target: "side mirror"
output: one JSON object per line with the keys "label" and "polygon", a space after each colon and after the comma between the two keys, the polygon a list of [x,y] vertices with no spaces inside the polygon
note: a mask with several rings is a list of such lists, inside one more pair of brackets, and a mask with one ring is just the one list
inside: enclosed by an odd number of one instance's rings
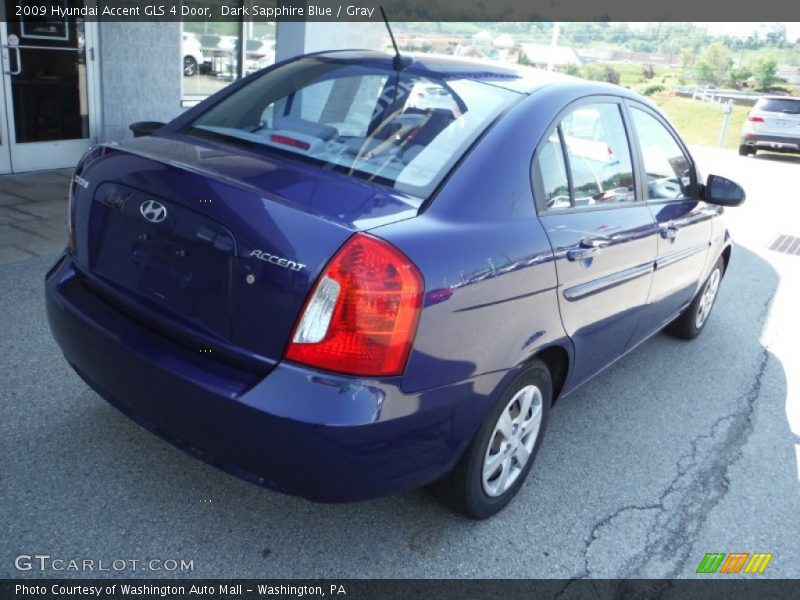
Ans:
{"label": "side mirror", "polygon": [[742,187],[733,181],[723,177],[715,175],[709,175],[704,189],[703,200],[708,203],[723,206],[733,207],[741,205],[746,200],[746,194]]}
{"label": "side mirror", "polygon": [[149,135],[164,126],[164,122],[146,121],[132,123],[129,127],[135,137],[141,137]]}

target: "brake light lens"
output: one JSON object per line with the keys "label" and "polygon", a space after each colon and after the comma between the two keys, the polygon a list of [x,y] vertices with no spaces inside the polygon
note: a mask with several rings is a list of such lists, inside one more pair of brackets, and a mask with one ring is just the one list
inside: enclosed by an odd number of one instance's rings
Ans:
{"label": "brake light lens", "polygon": [[357,233],[347,241],[327,266],[311,293],[295,327],[285,355],[287,360],[320,369],[361,376],[395,376],[403,373],[412,346],[421,308],[424,285],[422,277],[415,265],[401,252],[389,244],[366,234]]}
{"label": "brake light lens", "polygon": [[756,116],[750,115],[746,118],[751,122],[757,122],[759,123],[764,122],[764,118],[759,116]]}
{"label": "brake light lens", "polygon": [[311,146],[309,143],[287,136],[276,134],[274,134],[269,137],[272,142],[282,144],[296,148],[304,150],[309,150]]}

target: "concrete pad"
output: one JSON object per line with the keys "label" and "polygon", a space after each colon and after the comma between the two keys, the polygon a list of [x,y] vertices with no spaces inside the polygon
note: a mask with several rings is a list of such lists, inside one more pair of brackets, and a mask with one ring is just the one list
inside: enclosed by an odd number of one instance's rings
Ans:
{"label": "concrete pad", "polygon": [[64,175],[57,171],[51,171],[41,171],[22,173],[17,173],[3,176],[2,179],[5,182],[10,182],[19,185],[29,186],[44,185],[54,183],[59,184],[64,182]]}
{"label": "concrete pad", "polygon": [[0,225],[0,247],[16,246],[19,244],[44,240],[48,236],[41,236],[34,232],[26,231],[14,225]]}
{"label": "concrete pad", "polygon": [[17,195],[6,192],[0,192],[0,206],[7,206],[14,205],[22,203],[27,202],[27,200]]}
{"label": "concrete pad", "polygon": [[24,259],[31,258],[32,255],[24,251],[14,247],[0,247],[0,264],[7,264],[16,262]]}
{"label": "concrete pad", "polygon": [[24,212],[8,206],[0,206],[0,225],[4,225],[11,224],[30,219],[35,218],[35,216],[28,212]]}
{"label": "concrete pad", "polygon": [[67,168],[63,169],[58,169],[49,172],[57,175],[71,179],[74,173],[75,169],[73,168]]}
{"label": "concrete pad", "polygon": [[15,209],[38,217],[47,219],[62,216],[66,219],[67,201],[66,199],[56,199],[39,202],[29,202],[25,204],[15,206]]}
{"label": "concrete pad", "polygon": [[29,253],[38,256],[54,256],[62,252],[66,246],[67,241],[66,236],[54,236],[48,239],[38,240],[33,240],[20,244],[16,247]]}
{"label": "concrete pad", "polygon": [[66,214],[62,218],[40,219],[33,219],[21,222],[15,225],[15,227],[47,239],[54,239],[58,238],[66,240],[67,234]]}
{"label": "concrete pad", "polygon": [[66,200],[69,192],[68,181],[60,177],[62,183],[53,183],[41,185],[16,185],[13,189],[7,190],[13,194],[20,196],[33,201],[43,201],[57,199],[61,199]]}

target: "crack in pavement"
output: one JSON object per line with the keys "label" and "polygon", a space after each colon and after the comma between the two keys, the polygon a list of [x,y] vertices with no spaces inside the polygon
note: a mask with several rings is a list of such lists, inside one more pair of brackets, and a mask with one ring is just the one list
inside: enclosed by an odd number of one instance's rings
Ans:
{"label": "crack in pavement", "polygon": [[[653,503],[623,506],[595,522],[584,542],[584,570],[576,578],[586,578],[592,575],[590,552],[593,545],[601,536],[602,531],[623,515],[636,512],[657,511],[653,523],[648,529],[644,548],[622,563],[618,569],[616,577],[639,578],[643,577],[672,578],[679,574],[691,556],[694,540],[711,512],[725,496],[730,486],[728,471],[739,459],[753,428],[752,418],[755,410],[755,403],[761,392],[762,380],[770,359],[769,344],[763,343],[756,365],[756,371],[751,384],[737,403],[735,410],[717,419],[712,425],[710,431],[692,439],[689,452],[680,457],[677,463],[678,473]],[[759,322],[764,322],[771,304],[771,299],[765,303]],[[567,592],[568,584],[561,592]]]}
{"label": "crack in pavement", "polygon": [[[716,420],[709,433],[697,437],[692,442],[687,464],[682,467],[679,460],[679,473],[661,495],[662,510],[648,534],[648,542],[642,552],[626,564],[624,570],[631,577],[675,577],[683,568],[690,557],[696,535],[705,523],[708,515],[719,503],[729,490],[728,469],[741,458],[744,446],[753,430],[752,418],[755,411],[755,403],[760,394],[763,376],[769,363],[770,354],[767,348],[762,348],[755,376],[738,409]],[[673,505],[673,495],[678,496]]]}

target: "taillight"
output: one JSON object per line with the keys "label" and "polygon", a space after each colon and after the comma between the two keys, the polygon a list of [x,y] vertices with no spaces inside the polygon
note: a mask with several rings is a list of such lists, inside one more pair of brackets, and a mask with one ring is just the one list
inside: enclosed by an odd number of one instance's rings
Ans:
{"label": "taillight", "polygon": [[285,356],[287,360],[320,369],[361,376],[391,376],[403,374],[412,345],[422,304],[423,280],[416,266],[401,252],[387,243],[369,235],[358,233],[351,237],[333,258],[320,276],[295,326]]}
{"label": "taillight", "polygon": [[764,118],[759,116],[756,116],[750,115],[747,117],[748,121],[753,122],[759,123],[764,122]]}

